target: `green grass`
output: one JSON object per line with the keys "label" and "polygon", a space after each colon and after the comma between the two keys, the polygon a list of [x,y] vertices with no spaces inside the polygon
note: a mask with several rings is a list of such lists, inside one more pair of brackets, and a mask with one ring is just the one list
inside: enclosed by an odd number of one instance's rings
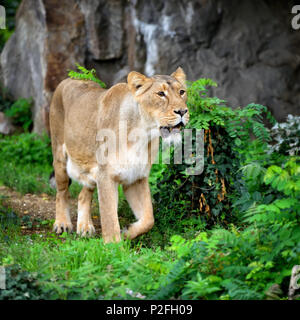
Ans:
{"label": "green grass", "polygon": [[5,237],[3,231],[0,236],[0,265],[18,265],[21,269],[33,274],[38,273],[39,284],[45,294],[44,298],[51,299],[130,299],[149,298],[160,285],[162,279],[168,272],[172,262],[171,253],[158,248],[154,250],[137,245],[133,246],[129,241],[104,245],[101,238],[82,239],[73,234],[71,235],[63,234],[59,237],[53,234],[42,235],[21,236],[16,226],[7,232]]}
{"label": "green grass", "polygon": [[[0,170],[0,185],[5,185],[23,194],[30,193],[38,194],[45,193],[51,195],[56,195],[56,190],[50,187],[49,182],[49,177],[52,171],[53,171],[53,167],[49,165],[33,165],[35,164],[20,165],[10,162],[3,161],[3,159],[0,159],[0,166],[3,170]],[[69,189],[71,198],[76,198],[78,195],[82,187],[77,183],[73,181]]]}
{"label": "green grass", "polygon": [[31,165],[29,164],[25,166],[18,166],[13,163],[0,160],[0,164],[1,168],[5,168],[5,170],[0,170],[0,184],[5,185],[23,194],[30,193],[35,193],[37,194],[42,193],[46,193],[52,195],[56,192],[52,189],[51,189],[48,182],[51,171],[51,167]]}

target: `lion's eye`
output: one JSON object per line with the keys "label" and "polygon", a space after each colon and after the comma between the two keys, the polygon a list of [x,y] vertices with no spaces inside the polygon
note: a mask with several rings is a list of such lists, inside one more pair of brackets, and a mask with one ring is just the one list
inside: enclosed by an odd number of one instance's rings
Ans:
{"label": "lion's eye", "polygon": [[180,95],[184,95],[185,91],[184,90],[180,90],[179,94],[180,92]]}
{"label": "lion's eye", "polygon": [[157,93],[159,96],[164,97],[165,95],[166,94],[162,91],[161,91]]}

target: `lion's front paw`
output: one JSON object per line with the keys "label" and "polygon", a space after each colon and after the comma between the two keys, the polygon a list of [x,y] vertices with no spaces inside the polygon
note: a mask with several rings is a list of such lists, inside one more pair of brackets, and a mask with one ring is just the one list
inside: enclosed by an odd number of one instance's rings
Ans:
{"label": "lion's front paw", "polygon": [[114,234],[116,235],[103,236],[103,239],[105,244],[110,243],[117,243],[121,241],[121,237],[120,234]]}
{"label": "lion's front paw", "polygon": [[77,234],[81,235],[82,236],[92,235],[95,234],[95,229],[92,223],[93,222],[79,222],[77,225]]}
{"label": "lion's front paw", "polygon": [[53,231],[57,233],[58,234],[60,234],[64,232],[72,232],[73,228],[73,226],[71,222],[67,221],[59,220],[57,219],[54,223],[53,227]]}

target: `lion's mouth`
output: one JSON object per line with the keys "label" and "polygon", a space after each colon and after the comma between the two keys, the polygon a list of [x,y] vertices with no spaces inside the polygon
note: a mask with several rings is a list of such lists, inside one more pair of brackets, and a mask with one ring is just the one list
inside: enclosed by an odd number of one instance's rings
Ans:
{"label": "lion's mouth", "polygon": [[169,137],[172,133],[172,135],[175,134],[180,133],[182,128],[184,127],[184,124],[181,122],[176,125],[171,127],[172,126],[164,126],[160,127],[160,132],[162,137],[165,138]]}

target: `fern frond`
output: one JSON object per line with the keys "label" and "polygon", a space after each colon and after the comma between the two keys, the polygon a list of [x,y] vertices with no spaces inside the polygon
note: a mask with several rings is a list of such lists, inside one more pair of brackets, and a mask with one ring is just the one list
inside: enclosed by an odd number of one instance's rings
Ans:
{"label": "fern frond", "polygon": [[76,62],[76,66],[79,71],[81,71],[82,72],[78,72],[71,70],[69,70],[68,75],[70,78],[78,80],[88,80],[93,81],[99,84],[102,88],[106,88],[106,84],[98,78],[97,78],[96,74],[96,70],[94,69],[89,70],[82,66],[77,63]]}
{"label": "fern frond", "polygon": [[161,286],[155,294],[150,298],[153,300],[169,299],[171,297],[179,291],[180,291],[181,287],[181,286],[184,282],[185,278],[183,275],[185,274],[187,268],[185,259],[180,259],[175,265],[168,275],[167,274],[165,285]]}

